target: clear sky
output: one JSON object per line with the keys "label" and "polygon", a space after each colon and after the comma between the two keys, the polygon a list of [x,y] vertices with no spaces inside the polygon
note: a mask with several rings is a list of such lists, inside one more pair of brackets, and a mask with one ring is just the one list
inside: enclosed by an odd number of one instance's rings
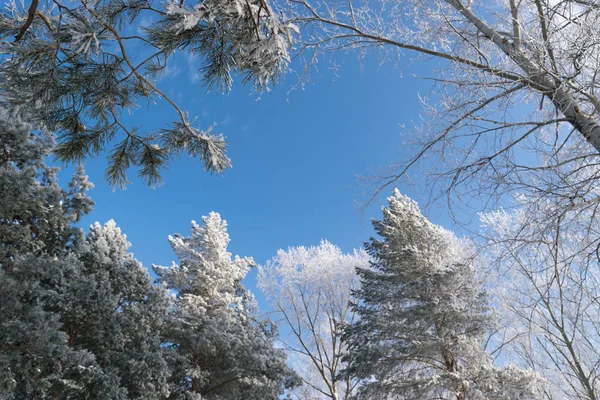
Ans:
{"label": "clear sky", "polygon": [[[166,237],[174,233],[188,234],[191,219],[200,222],[201,216],[216,210],[229,223],[230,251],[241,256],[252,256],[259,265],[274,255],[278,249],[302,245],[317,245],[321,239],[327,239],[347,252],[362,245],[373,233],[369,219],[381,217],[381,206],[393,188],[386,191],[362,216],[358,211],[357,204],[365,198],[357,175],[369,176],[397,160],[404,129],[419,118],[420,108],[418,94],[426,94],[430,88],[427,81],[414,78],[407,72],[417,72],[427,64],[416,64],[402,75],[398,69],[389,64],[379,68],[374,57],[368,57],[361,63],[349,54],[335,76],[324,63],[320,66],[323,70],[314,83],[301,90],[290,91],[297,78],[292,76],[269,92],[259,95],[238,83],[228,95],[207,94],[198,79],[194,64],[188,59],[179,57],[160,83],[160,87],[193,115],[197,115],[200,128],[216,123],[216,131],[226,134],[233,167],[221,176],[207,174],[199,161],[184,157],[164,172],[165,185],[151,190],[135,178],[135,170],[130,171],[131,184],[126,191],[112,189],[103,178],[105,159],[88,160],[85,165],[89,178],[96,186],[89,194],[96,203],[94,211],[81,222],[85,230],[92,222],[114,219],[133,245],[131,250],[148,269],[152,263],[166,265],[175,259]],[[175,118],[173,110],[162,103],[147,108],[142,106],[129,120],[146,130],[158,130]],[[254,271],[244,282],[256,294],[262,309],[266,307],[256,289]],[[417,200],[426,199],[426,194],[399,188]],[[61,183],[65,185],[71,168],[61,173]]]}

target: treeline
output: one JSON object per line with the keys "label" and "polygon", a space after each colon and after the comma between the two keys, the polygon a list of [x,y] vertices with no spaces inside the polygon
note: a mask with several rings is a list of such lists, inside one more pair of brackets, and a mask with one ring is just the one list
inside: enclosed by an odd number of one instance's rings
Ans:
{"label": "treeline", "polygon": [[0,399],[74,399],[273,399],[299,380],[286,365],[286,354],[275,346],[277,330],[269,320],[259,318],[255,301],[240,283],[253,263],[252,259],[233,257],[227,252],[228,238],[225,222],[215,212],[204,218],[201,226],[193,223],[190,237],[175,236],[169,239],[181,263],[168,267],[154,267],[159,277],[157,284],[153,283],[146,269],[127,251],[130,245],[114,221],[93,225],[86,235],[76,225],[82,216],[91,211],[93,204],[86,192],[91,186],[80,168],[64,191],[57,182],[57,169],[45,165],[44,158],[52,148],[52,136],[31,133],[29,126],[4,112],[0,129]]}
{"label": "treeline", "polygon": [[58,185],[56,168],[49,167],[44,160],[54,144],[52,135],[32,132],[29,126],[5,110],[0,121],[2,157],[0,171],[0,399],[232,399],[321,398],[418,399],[526,399],[538,396],[538,375],[514,368],[495,368],[482,343],[493,328],[494,319],[477,273],[477,259],[466,243],[422,216],[416,203],[396,191],[384,209],[383,220],[373,222],[379,238],[372,238],[364,250],[347,255],[326,241],[316,248],[291,248],[280,253],[259,270],[259,282],[292,339],[283,338],[284,347],[277,345],[278,331],[274,323],[259,316],[257,303],[241,282],[255,262],[250,258],[231,257],[226,222],[212,212],[199,223],[192,222],[191,236],[169,236],[169,242],[180,263],[167,267],[152,265],[158,279],[154,284],[147,270],[128,252],[130,245],[114,221],[91,226],[87,235],[75,225],[94,205],[85,192],[93,186],[79,168],[65,190]]}

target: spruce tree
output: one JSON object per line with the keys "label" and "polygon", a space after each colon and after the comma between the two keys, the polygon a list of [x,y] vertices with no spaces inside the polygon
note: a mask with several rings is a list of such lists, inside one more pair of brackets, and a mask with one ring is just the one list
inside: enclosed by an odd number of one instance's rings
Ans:
{"label": "spruce tree", "polygon": [[371,268],[358,268],[362,286],[356,293],[359,301],[353,306],[361,318],[347,329],[345,335],[349,348],[346,358],[349,363],[346,373],[361,377],[365,383],[359,398],[372,399],[444,399],[451,400],[530,399],[536,397],[535,375],[515,368],[496,369],[482,347],[484,336],[493,326],[492,314],[477,276],[476,266],[467,246],[451,232],[428,221],[421,213],[415,202],[395,191],[387,207],[383,207],[383,219],[372,223],[381,239],[372,238],[366,247],[374,261]]}
{"label": "spruce tree", "polygon": [[91,210],[93,203],[84,193],[93,186],[87,180],[82,170],[78,169],[69,185],[69,190],[65,191],[59,186],[56,176],[58,169],[49,167],[43,159],[50,154],[54,144],[54,136],[44,131],[32,132],[32,126],[19,118],[16,112],[0,107],[0,239],[0,269],[9,268],[16,255],[28,253],[58,255],[64,253],[81,235],[81,231],[72,225]]}

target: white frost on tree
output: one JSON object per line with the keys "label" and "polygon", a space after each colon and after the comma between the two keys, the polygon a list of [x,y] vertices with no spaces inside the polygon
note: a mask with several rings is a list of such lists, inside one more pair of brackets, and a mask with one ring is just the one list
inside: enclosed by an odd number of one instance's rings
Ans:
{"label": "white frost on tree", "polygon": [[163,399],[166,394],[166,364],[163,358],[158,335],[166,304],[163,291],[153,286],[147,272],[128,250],[129,245],[113,222],[105,226],[95,225],[87,237],[74,224],[91,209],[92,203],[85,193],[92,186],[79,168],[66,190],[61,189],[56,178],[56,170],[43,163],[52,143],[51,135],[36,135],[12,113],[0,110],[0,259],[0,398],[9,400],[27,399],[150,400]]}
{"label": "white frost on tree", "polygon": [[[395,1],[359,0],[332,3],[326,0],[289,0],[302,28],[301,40],[305,45],[309,64],[319,60],[314,53],[356,50],[361,56],[371,51],[379,53],[381,62],[390,61],[409,71],[427,74],[435,83],[429,92],[418,97],[423,106],[423,121],[404,136],[403,158],[382,175],[376,183],[379,189],[403,178],[418,166],[423,167],[435,198],[449,192],[458,196],[449,198],[459,207],[468,203],[480,207],[473,193],[479,190],[487,199],[495,200],[504,192],[545,193],[546,197],[562,196],[560,187],[533,182],[542,169],[577,168],[581,159],[597,165],[600,151],[600,108],[598,72],[600,68],[600,38],[597,26],[600,19],[600,5],[597,1],[577,0],[552,1],[546,0],[399,0]],[[431,62],[438,61],[419,71],[415,61]],[[404,100],[399,92],[398,101]]]}
{"label": "white frost on tree", "polygon": [[421,213],[415,202],[396,191],[388,200],[390,205],[383,208],[383,220],[372,222],[380,239],[372,238],[366,249],[374,260],[372,268],[359,270],[362,285],[357,294],[359,301],[354,307],[360,318],[348,329],[346,335],[349,345],[347,372],[366,380],[360,398],[373,399],[421,399],[430,398],[454,400],[529,399],[537,398],[536,374],[511,367],[500,369],[493,366],[491,359],[483,350],[485,335],[493,326],[492,315],[477,275],[476,262],[469,246],[449,231],[428,221]]}
{"label": "white frost on tree", "polygon": [[287,349],[293,356],[294,366],[298,368],[305,385],[300,388],[302,399],[348,399],[356,392],[358,381],[350,376],[340,378],[339,374],[345,365],[341,358],[346,354],[347,348],[341,337],[344,325],[353,322],[356,316],[350,305],[355,299],[352,293],[360,287],[355,268],[369,268],[369,256],[363,251],[357,250],[349,254],[344,254],[340,248],[324,240],[317,247],[291,247],[287,251],[279,250],[276,256],[259,268],[259,288],[264,292],[279,318],[281,327],[286,330],[291,330],[291,334],[282,339]]}
{"label": "white frost on tree", "polygon": [[[582,205],[580,198],[573,198],[570,208],[545,199],[517,196],[518,207],[514,210],[499,210],[481,215],[482,226],[481,235],[485,240],[487,254],[493,262],[488,275],[489,283],[503,326],[495,340],[502,357],[516,360],[533,368],[546,379],[549,395],[556,399],[577,399],[594,400],[600,397],[600,333],[600,285],[598,235],[598,218],[596,210]],[[593,168],[579,170],[576,180],[585,180],[583,175]],[[597,187],[590,195],[600,195]]]}
{"label": "white frost on tree", "polygon": [[273,346],[277,331],[269,321],[258,320],[255,300],[240,283],[254,263],[251,258],[233,257],[227,250],[229,239],[226,229],[227,225],[216,212],[204,217],[201,226],[192,221],[192,233],[190,237],[174,236],[169,238],[172,247],[180,262],[169,267],[154,266],[155,271],[165,286],[176,295],[163,339],[168,347],[167,355],[171,369],[172,399],[275,399],[286,384],[291,382],[291,375],[285,364],[285,354]]}
{"label": "white frost on tree", "polygon": [[[160,170],[184,152],[201,161],[207,171],[219,173],[230,167],[231,162],[226,153],[227,144],[223,135],[214,133],[211,124],[205,122],[203,129],[160,86],[160,75],[171,67],[176,53],[183,52],[200,63],[199,73],[207,87],[227,92],[231,87],[235,75],[242,76],[244,82],[251,83],[259,90],[267,89],[289,66],[293,34],[298,30],[282,13],[266,0],[200,0],[193,2],[148,0],[68,1],[57,0],[48,4],[34,0],[27,5],[13,1],[0,10],[0,46],[6,56],[0,65],[0,84],[3,96],[2,100],[17,108],[36,124],[57,132],[59,140],[54,153],[64,161],[76,161],[99,154],[111,141],[114,145],[108,157],[106,176],[110,184],[124,186],[128,184],[127,171],[131,166],[139,166],[139,176],[150,185],[161,184]],[[145,131],[126,122],[123,117],[143,104],[157,103],[171,110],[172,123],[154,131]],[[150,25],[132,33],[131,27],[135,27],[148,20]]]}
{"label": "white frost on tree", "polygon": [[114,375],[114,386],[123,389],[126,399],[149,400],[163,399],[168,394],[167,377],[167,366],[160,347],[160,333],[168,305],[166,293],[162,288],[153,285],[148,272],[129,250],[131,245],[112,219],[103,225],[94,223],[84,240],[75,250],[80,263],[78,280],[72,284],[66,299],[65,309],[62,313],[63,330],[68,334],[70,345],[76,348],[84,348],[92,352],[107,376]]}

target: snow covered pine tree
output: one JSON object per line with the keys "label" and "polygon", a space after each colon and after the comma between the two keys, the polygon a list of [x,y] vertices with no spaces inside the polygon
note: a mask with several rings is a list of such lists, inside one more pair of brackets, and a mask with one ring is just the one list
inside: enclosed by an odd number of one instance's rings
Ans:
{"label": "snow covered pine tree", "polygon": [[374,260],[371,268],[358,270],[362,285],[357,294],[359,301],[354,305],[360,319],[348,328],[345,338],[349,347],[346,358],[349,364],[346,372],[365,380],[359,398],[379,400],[387,399],[404,400],[424,399],[479,400],[536,399],[536,374],[510,367],[502,369],[495,368],[482,346],[484,335],[491,327],[492,317],[483,292],[477,279],[469,248],[451,232],[428,221],[421,213],[416,203],[396,190],[383,211],[383,220],[373,222],[375,229],[382,239],[372,239],[366,248]]}
{"label": "snow covered pine tree", "polygon": [[66,268],[59,258],[68,262],[67,249],[82,235],[79,230],[73,229],[72,224],[91,208],[91,203],[84,193],[89,186],[83,179],[74,179],[71,186],[72,194],[65,193],[56,182],[56,171],[46,166],[43,159],[52,147],[52,136],[43,134],[35,135],[30,133],[30,126],[9,113],[6,109],[0,109],[0,141],[2,153],[0,163],[0,399],[40,399],[60,393],[73,393],[71,383],[87,376],[87,367],[94,365],[93,356],[85,351],[72,349],[66,343],[66,335],[61,331],[60,315],[53,309],[48,309],[45,303],[56,302],[63,288],[52,290],[63,282]]}
{"label": "snow covered pine tree", "polygon": [[254,263],[251,258],[232,258],[227,249],[230,240],[226,229],[227,225],[216,212],[204,217],[202,227],[192,221],[192,235],[188,237],[179,236],[169,237],[169,241],[180,262],[169,267],[154,266],[154,270],[166,288],[176,293],[171,315],[168,320],[163,341],[168,348],[167,359],[171,368],[171,399],[260,400],[277,399],[284,387],[296,384],[297,378],[286,366],[284,351],[275,348],[274,343],[277,333],[276,327],[269,320],[260,320],[257,315],[257,308],[254,298],[240,283]]}
{"label": "snow covered pine tree", "polygon": [[56,178],[56,170],[45,165],[43,157],[51,150],[53,141],[50,135],[30,133],[30,127],[5,110],[0,111],[0,398],[8,400],[85,399],[135,399],[140,400],[166,398],[166,364],[162,357],[159,338],[160,326],[167,307],[165,292],[153,286],[146,270],[127,251],[129,245],[113,222],[103,226],[95,225],[87,236],[73,225],[84,214],[91,210],[92,202],[84,193],[91,187],[80,169],[73,179],[68,192],[61,189]]}

